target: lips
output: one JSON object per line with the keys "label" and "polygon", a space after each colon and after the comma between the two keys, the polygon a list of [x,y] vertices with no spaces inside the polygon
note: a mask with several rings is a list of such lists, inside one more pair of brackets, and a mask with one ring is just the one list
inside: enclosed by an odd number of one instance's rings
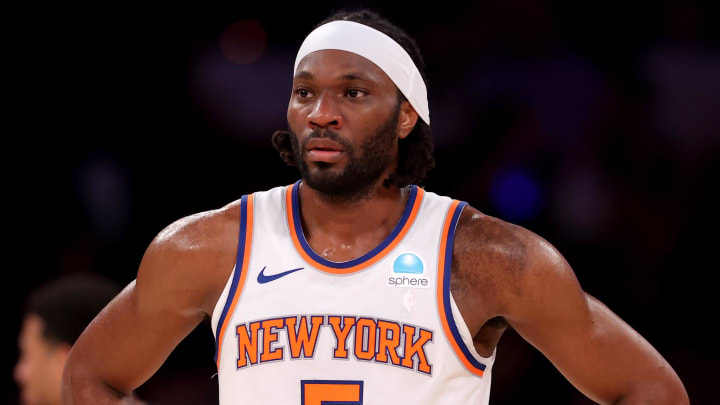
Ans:
{"label": "lips", "polygon": [[307,143],[305,148],[310,161],[332,163],[339,161],[344,153],[344,149],[342,145],[327,138],[312,138]]}
{"label": "lips", "polygon": [[306,150],[310,151],[313,150],[331,151],[342,152],[344,147],[339,143],[331,140],[327,138],[312,138],[307,142],[306,146]]}

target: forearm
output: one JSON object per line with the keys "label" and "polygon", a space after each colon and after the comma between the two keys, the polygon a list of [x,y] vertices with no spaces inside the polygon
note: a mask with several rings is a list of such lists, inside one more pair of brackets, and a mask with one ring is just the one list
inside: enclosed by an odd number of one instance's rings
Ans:
{"label": "forearm", "polygon": [[598,300],[593,297],[588,296],[589,309],[591,314],[592,327],[586,328],[586,334],[578,334],[583,345],[573,349],[571,345],[567,346],[570,355],[576,358],[580,357],[584,347],[589,350],[581,363],[586,364],[593,364],[593,373],[588,376],[579,371],[574,372],[568,379],[585,389],[589,397],[607,399],[607,403],[628,405],[637,404],[680,405],[689,404],[688,395],[679,377],[668,362],[650,343]]}

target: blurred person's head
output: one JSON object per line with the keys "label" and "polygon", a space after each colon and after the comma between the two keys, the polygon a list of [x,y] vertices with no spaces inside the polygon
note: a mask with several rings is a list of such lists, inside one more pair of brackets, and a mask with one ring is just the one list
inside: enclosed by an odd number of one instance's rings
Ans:
{"label": "blurred person's head", "polygon": [[111,282],[94,276],[75,276],[56,281],[43,286],[31,294],[26,303],[23,323],[19,339],[20,356],[14,371],[14,377],[21,390],[21,402],[26,405],[41,405],[60,404],[60,389],[63,369],[71,347],[88,324],[113,297],[119,293],[120,287]]}

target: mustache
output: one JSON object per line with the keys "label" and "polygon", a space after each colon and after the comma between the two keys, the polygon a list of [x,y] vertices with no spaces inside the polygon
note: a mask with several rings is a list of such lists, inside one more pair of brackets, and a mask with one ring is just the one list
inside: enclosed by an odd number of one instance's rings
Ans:
{"label": "mustache", "polygon": [[312,139],[319,138],[323,138],[328,139],[341,144],[346,152],[352,152],[353,148],[352,144],[349,141],[342,137],[337,133],[328,129],[315,129],[310,133],[308,137],[304,139],[301,146],[301,150],[306,150],[306,146],[308,142]]}
{"label": "mustache", "polygon": [[328,129],[314,129],[310,134],[307,139],[308,140],[318,138],[326,138],[337,142],[341,139],[339,135],[335,132]]}

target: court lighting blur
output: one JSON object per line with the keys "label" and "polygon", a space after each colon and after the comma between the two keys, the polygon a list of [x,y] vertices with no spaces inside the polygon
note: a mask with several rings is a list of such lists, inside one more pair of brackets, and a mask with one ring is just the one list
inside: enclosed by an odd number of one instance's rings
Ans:
{"label": "court lighting blur", "polygon": [[522,222],[533,219],[538,214],[541,204],[541,192],[539,184],[534,177],[529,171],[519,168],[504,170],[496,174],[491,184],[491,199],[493,206],[503,220]]}
{"label": "court lighting blur", "polygon": [[267,45],[267,37],[265,29],[261,23],[253,20],[240,20],[229,25],[220,36],[220,47],[223,54],[229,61],[238,64],[246,64],[253,63],[261,57],[266,49]]}

